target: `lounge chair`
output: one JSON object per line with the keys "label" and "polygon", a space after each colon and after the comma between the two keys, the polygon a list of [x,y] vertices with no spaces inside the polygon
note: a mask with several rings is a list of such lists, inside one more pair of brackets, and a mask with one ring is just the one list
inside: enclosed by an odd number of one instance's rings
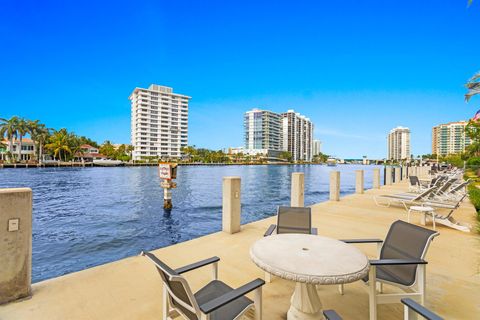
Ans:
{"label": "lounge chair", "polygon": [[[432,187],[427,189],[419,194],[414,194],[404,193],[400,194],[378,195],[374,196],[373,198],[377,206],[389,207],[393,204],[402,204],[408,212],[408,205],[416,205],[421,204],[422,201],[426,201],[431,194],[436,191],[437,187]],[[385,200],[387,202],[380,202],[379,199]]]}
{"label": "lounge chair", "polygon": [[[393,303],[400,302],[401,298],[410,298],[418,299],[422,305],[424,304],[426,287],[426,267],[427,261],[424,260],[429,246],[434,237],[440,235],[437,232],[399,220],[392,224],[385,239],[381,248],[379,260],[370,260],[370,266],[369,275],[364,280],[368,285],[369,292],[370,320],[377,320],[377,304]],[[382,293],[382,284],[392,285],[402,289],[404,293],[398,293],[386,294]],[[364,241],[356,239],[357,240],[342,240],[347,243],[371,243],[375,241],[369,239]],[[380,291],[377,293],[377,281],[379,284]],[[341,292],[343,292],[343,285],[341,285]]]}
{"label": "lounge chair", "polygon": [[452,184],[452,187],[447,191],[437,195],[436,197],[443,200],[450,201],[458,201],[458,199],[465,198],[463,197],[467,194],[465,189],[472,181],[469,179],[465,181],[454,186]]}
{"label": "lounge chair", "polygon": [[445,215],[435,214],[435,221],[437,224],[441,224],[448,227],[464,232],[471,232],[472,226],[469,224],[461,222],[458,221],[453,218],[454,209],[452,209],[449,213]]}
{"label": "lounge chair", "polygon": [[[173,270],[150,252],[142,252],[141,255],[148,257],[155,265],[162,279],[164,285],[163,296],[163,315],[162,319],[167,320],[173,319],[179,315],[188,320],[231,320],[238,319],[249,311],[253,309],[255,314],[255,320],[262,320],[262,287],[265,283],[262,279],[257,279],[236,289],[234,289],[221,281],[217,280],[219,257],[214,257]],[[207,265],[212,265],[213,280],[194,294],[192,292],[188,283],[182,274]],[[253,301],[244,295],[253,291],[255,292]]]}
{"label": "lounge chair", "polygon": [[312,228],[311,208],[301,207],[291,207],[279,206],[277,210],[277,224],[272,224],[267,230],[263,236],[270,236],[275,232],[276,234],[291,233],[314,234],[318,234],[318,230],[316,228]]}
{"label": "lounge chair", "polygon": [[420,192],[424,190],[421,185],[419,180],[417,176],[409,176],[409,192]]}
{"label": "lounge chair", "polygon": [[[401,299],[401,301],[404,305],[404,320],[410,320],[417,319],[417,315],[419,315],[423,318],[427,320],[444,320],[441,317],[419,304],[413,300],[408,298],[406,299]],[[338,313],[333,310],[324,310],[323,313],[326,320],[342,320]]]}

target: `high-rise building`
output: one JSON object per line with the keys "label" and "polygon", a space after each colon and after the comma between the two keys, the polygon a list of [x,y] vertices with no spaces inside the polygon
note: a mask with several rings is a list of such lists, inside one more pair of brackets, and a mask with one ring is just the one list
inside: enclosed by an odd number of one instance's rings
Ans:
{"label": "high-rise building", "polygon": [[287,112],[282,114],[283,120],[282,130],[283,138],[282,148],[286,151],[290,152],[294,161],[302,160],[305,161],[312,161],[313,155],[313,134],[314,126],[310,119],[292,110],[288,110]]}
{"label": "high-rise building", "polygon": [[410,129],[408,128],[399,126],[391,130],[387,137],[388,153],[388,160],[403,160],[410,159],[411,155],[410,140]]}
{"label": "high-rise building", "polygon": [[188,104],[191,97],[184,95],[173,93],[173,89],[169,87],[152,84],[146,89],[136,87],[129,98],[131,101],[131,143],[134,148],[133,155],[133,160],[138,160],[149,157],[156,157],[163,158],[168,157],[177,158],[181,156],[181,148],[187,146],[188,140]]}
{"label": "high-rise building", "polygon": [[319,140],[313,140],[313,156],[319,155],[321,152],[321,141]]}
{"label": "high-rise building", "polygon": [[465,152],[466,147],[468,147],[471,143],[470,138],[466,135],[466,131],[465,129],[468,123],[469,122],[463,121],[453,122],[438,125],[432,128],[432,154],[436,154],[440,156]]}
{"label": "high-rise building", "polygon": [[281,115],[270,111],[254,109],[245,113],[244,121],[245,137],[245,148],[249,150],[260,150],[258,149],[278,151],[282,150],[281,130],[282,120]]}

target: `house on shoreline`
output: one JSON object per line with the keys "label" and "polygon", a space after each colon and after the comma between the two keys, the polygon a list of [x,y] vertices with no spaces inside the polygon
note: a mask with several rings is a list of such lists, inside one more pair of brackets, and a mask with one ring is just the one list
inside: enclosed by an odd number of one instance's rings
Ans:
{"label": "house on shoreline", "polygon": [[107,157],[99,152],[99,149],[88,144],[85,144],[80,146],[80,151],[75,154],[74,158],[75,161],[92,162],[96,160],[106,159]]}
{"label": "house on shoreline", "polygon": [[[35,149],[33,140],[26,138],[22,138],[22,144],[21,157],[17,160],[23,161],[27,161],[35,159]],[[7,153],[10,149],[10,141],[4,138],[1,143],[5,145],[5,149],[0,147],[0,160],[4,161],[7,160]],[[18,155],[18,151],[20,146],[20,141],[14,138],[13,143],[13,148],[11,151],[13,155]]]}

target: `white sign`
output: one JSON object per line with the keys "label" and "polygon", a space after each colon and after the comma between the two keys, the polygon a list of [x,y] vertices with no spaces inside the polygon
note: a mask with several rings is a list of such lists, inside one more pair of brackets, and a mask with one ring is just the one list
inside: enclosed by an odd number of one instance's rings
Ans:
{"label": "white sign", "polygon": [[170,165],[168,164],[159,164],[158,173],[159,171],[159,177],[162,179],[171,179],[171,174]]}

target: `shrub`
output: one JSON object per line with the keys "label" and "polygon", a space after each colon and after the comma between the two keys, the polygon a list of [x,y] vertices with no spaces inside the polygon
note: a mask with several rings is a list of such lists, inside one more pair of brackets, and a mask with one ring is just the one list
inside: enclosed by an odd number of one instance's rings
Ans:
{"label": "shrub", "polygon": [[477,219],[480,220],[480,189],[478,188],[473,184],[470,184],[468,188],[469,197],[471,202],[474,206],[477,211]]}
{"label": "shrub", "polygon": [[466,164],[470,166],[480,166],[480,157],[473,157],[469,159],[468,159]]}

